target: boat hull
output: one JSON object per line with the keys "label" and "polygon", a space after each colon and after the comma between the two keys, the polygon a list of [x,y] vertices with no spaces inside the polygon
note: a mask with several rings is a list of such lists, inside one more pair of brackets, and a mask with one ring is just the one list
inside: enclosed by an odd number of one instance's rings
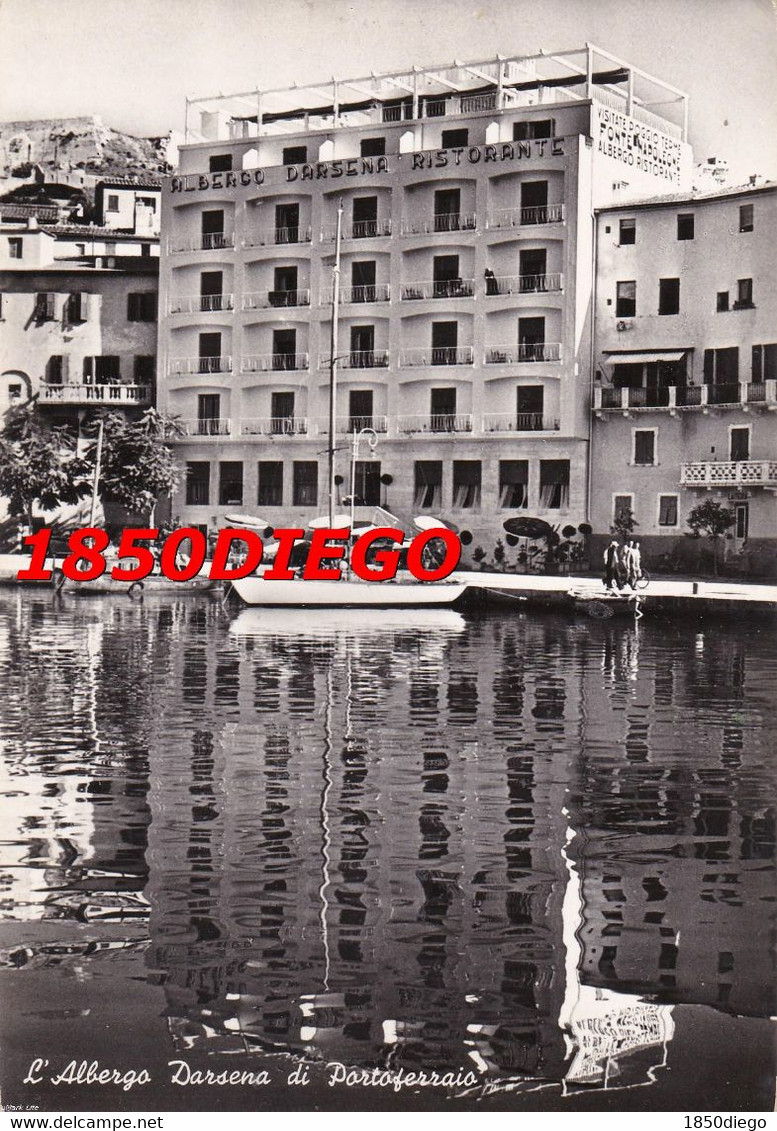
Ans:
{"label": "boat hull", "polygon": [[380,582],[334,581],[268,580],[255,576],[233,581],[233,589],[244,603],[250,606],[273,607],[379,608],[402,607],[437,607],[453,605],[465,591],[466,585],[445,582],[433,583],[393,581]]}

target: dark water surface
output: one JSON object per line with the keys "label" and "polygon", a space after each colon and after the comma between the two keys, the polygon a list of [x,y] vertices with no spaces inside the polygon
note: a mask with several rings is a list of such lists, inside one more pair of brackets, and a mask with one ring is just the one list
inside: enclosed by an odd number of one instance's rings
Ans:
{"label": "dark water surface", "polygon": [[[774,627],[761,621],[629,623],[512,613],[467,619],[454,612],[244,612],[237,617],[206,598],[130,600],[7,593],[0,598],[0,657],[3,826],[0,968],[3,1102],[47,1109],[355,1109],[769,1110],[774,1098],[775,761]],[[150,1083],[77,1083],[78,1065],[95,1062],[101,1070],[148,1072]],[[237,1083],[199,1083],[205,1073],[254,1073]],[[436,1072],[421,1089],[407,1073]]]}

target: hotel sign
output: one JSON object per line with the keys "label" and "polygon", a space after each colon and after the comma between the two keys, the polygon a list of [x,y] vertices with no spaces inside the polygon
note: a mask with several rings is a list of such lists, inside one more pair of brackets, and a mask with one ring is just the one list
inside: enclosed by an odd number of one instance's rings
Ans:
{"label": "hotel sign", "polygon": [[[389,174],[399,171],[404,166],[412,170],[448,168],[491,163],[502,164],[527,159],[564,156],[564,138],[548,138],[417,152],[397,155],[390,158],[386,156],[353,158],[271,168],[195,174],[171,177],[169,190],[173,193],[231,189],[242,187],[260,186],[265,183],[265,173],[279,174],[282,170],[285,183],[328,180],[369,175]],[[272,184],[279,179],[274,174]]]}
{"label": "hotel sign", "polygon": [[628,167],[674,183],[682,188],[682,169],[683,143],[625,114],[597,104],[594,110],[593,134],[596,152]]}

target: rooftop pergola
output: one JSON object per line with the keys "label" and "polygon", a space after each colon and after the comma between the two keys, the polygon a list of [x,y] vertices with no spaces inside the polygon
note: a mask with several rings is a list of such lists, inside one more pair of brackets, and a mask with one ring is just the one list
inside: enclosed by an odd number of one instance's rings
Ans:
{"label": "rooftop pergola", "polygon": [[469,62],[455,61],[444,66],[414,67],[408,71],[370,74],[362,77],[300,84],[278,89],[255,89],[227,95],[222,93],[186,99],[186,142],[193,143],[204,139],[192,125],[192,109],[229,125],[233,136],[272,136],[307,130],[352,127],[369,124],[376,109],[384,122],[493,111],[545,102],[589,100],[598,95],[625,113],[643,112],[656,119],[656,126],[686,141],[687,136],[688,94],[594,45],[588,44],[576,49]]}

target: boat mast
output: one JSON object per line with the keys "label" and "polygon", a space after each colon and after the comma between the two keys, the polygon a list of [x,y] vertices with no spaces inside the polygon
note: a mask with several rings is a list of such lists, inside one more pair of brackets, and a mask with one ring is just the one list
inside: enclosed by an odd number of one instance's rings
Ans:
{"label": "boat mast", "polygon": [[104,426],[104,420],[101,418],[99,422],[95,465],[92,489],[90,512],[89,526],[94,528],[98,495],[98,487],[101,470]]}
{"label": "boat mast", "polygon": [[328,514],[330,529],[334,524],[335,473],[336,407],[336,369],[338,358],[338,345],[341,249],[343,203],[342,198],[338,201],[337,214],[335,260],[333,271],[333,310],[331,328],[329,401],[328,494]]}

